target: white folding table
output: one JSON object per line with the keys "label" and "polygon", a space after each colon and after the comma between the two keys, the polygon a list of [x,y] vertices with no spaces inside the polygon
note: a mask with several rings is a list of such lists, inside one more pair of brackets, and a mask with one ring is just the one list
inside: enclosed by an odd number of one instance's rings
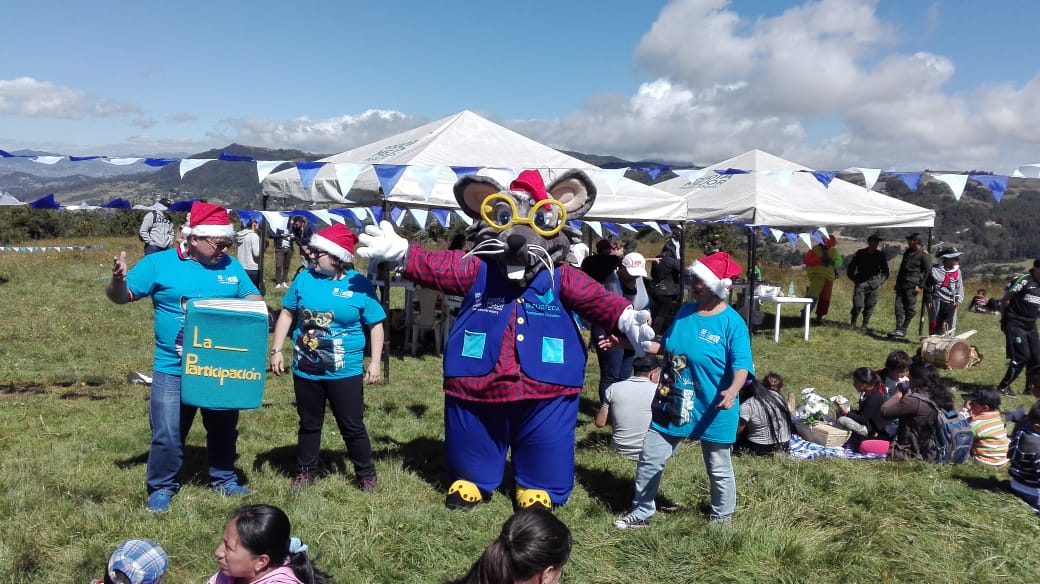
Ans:
{"label": "white folding table", "polygon": [[775,323],[774,330],[774,342],[779,342],[779,338],[781,315],[781,309],[784,304],[801,304],[804,308],[804,340],[809,341],[809,335],[812,298],[777,296],[756,296],[755,301],[762,303],[772,303],[776,305]]}

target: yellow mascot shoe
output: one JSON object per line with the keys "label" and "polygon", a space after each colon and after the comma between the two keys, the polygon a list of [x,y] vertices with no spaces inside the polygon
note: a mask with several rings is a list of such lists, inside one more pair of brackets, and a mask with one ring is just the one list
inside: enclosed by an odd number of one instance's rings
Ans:
{"label": "yellow mascot shoe", "polygon": [[460,510],[471,509],[483,501],[483,497],[479,488],[472,482],[461,480],[457,480],[449,487],[445,502],[446,508]]}
{"label": "yellow mascot shoe", "polygon": [[552,502],[547,492],[540,489],[530,489],[518,486],[515,496],[517,503],[520,509],[538,508],[543,508],[550,511],[554,508]]}

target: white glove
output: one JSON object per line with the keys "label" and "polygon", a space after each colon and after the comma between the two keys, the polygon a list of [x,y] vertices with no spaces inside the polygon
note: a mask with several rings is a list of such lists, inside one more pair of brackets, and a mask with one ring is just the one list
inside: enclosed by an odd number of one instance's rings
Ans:
{"label": "white glove", "polygon": [[359,257],[402,263],[408,249],[408,241],[396,234],[393,225],[389,221],[383,220],[379,226],[371,225],[366,227],[364,233],[359,236],[359,242],[365,246],[355,250]]}
{"label": "white glove", "polygon": [[645,310],[637,311],[629,304],[618,318],[617,327],[628,339],[638,357],[645,357],[645,350],[653,340],[655,336],[653,328],[648,324],[650,320],[650,311]]}

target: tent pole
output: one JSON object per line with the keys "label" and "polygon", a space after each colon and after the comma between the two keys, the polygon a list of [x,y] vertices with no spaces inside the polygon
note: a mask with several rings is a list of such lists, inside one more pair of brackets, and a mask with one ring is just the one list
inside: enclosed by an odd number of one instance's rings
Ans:
{"label": "tent pole", "polygon": [[751,227],[748,234],[748,251],[747,286],[745,291],[744,302],[746,308],[745,315],[745,319],[749,333],[749,344],[753,335],[750,334],[752,330],[751,323],[751,316],[754,304],[753,292],[757,284],[755,280],[756,242],[756,236],[755,229]]}
{"label": "tent pole", "polygon": [[686,291],[686,272],[687,268],[686,261],[686,235],[688,222],[682,222],[678,224],[680,229],[679,246],[680,280],[680,292],[679,297],[680,305],[685,302]]}
{"label": "tent pole", "polygon": [[[264,278],[265,256],[267,248],[267,232],[270,226],[266,219],[266,216],[261,215],[260,225],[261,229],[260,242],[260,255],[258,263],[258,269],[260,277],[260,290],[262,295],[266,295],[266,291],[264,283],[265,277]],[[262,195],[262,204],[261,206],[263,211],[267,210],[268,199],[269,195]]]}
{"label": "tent pole", "polygon": [[[922,289],[921,298],[921,306],[920,317],[918,321],[918,335],[923,336],[923,327],[925,320],[931,321],[926,309],[926,298],[927,294],[925,290]],[[927,253],[931,253],[931,249],[933,236],[933,228],[930,227],[928,231],[928,241],[925,250]]]}
{"label": "tent pole", "polygon": [[[382,368],[384,372],[383,384],[387,386],[390,382],[390,349],[391,331],[389,326],[385,326],[382,358]],[[387,315],[388,324],[391,319],[390,298],[390,280],[392,275],[390,270],[385,270],[383,278],[383,283],[380,296],[384,311]],[[384,194],[382,202],[383,220],[389,220],[389,204]],[[411,306],[405,306],[404,310],[410,310]],[[382,188],[379,193],[382,194]]]}

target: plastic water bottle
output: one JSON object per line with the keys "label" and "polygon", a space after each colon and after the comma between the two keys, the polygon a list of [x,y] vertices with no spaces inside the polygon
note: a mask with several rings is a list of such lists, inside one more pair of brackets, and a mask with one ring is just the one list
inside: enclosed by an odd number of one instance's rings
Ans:
{"label": "plastic water bottle", "polygon": [[790,281],[787,290],[787,296],[790,297],[795,297],[796,293],[795,286],[793,281],[794,280]]}

